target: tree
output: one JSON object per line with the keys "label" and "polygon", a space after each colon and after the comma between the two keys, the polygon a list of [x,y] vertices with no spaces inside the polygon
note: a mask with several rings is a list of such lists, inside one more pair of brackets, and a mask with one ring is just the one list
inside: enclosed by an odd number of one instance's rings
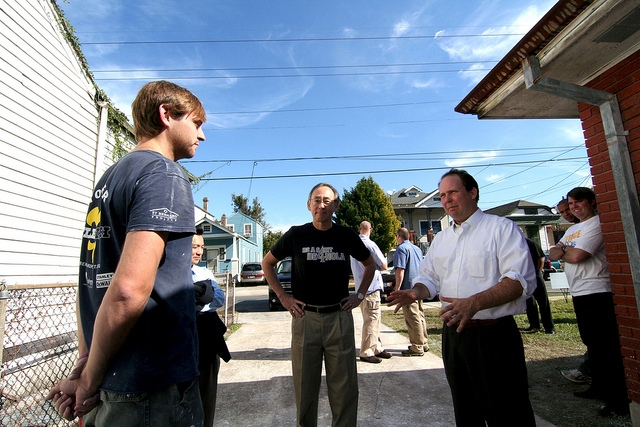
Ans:
{"label": "tree", "polygon": [[234,212],[240,212],[252,218],[258,222],[263,225],[264,229],[267,230],[270,228],[265,219],[266,213],[262,206],[261,206],[257,197],[253,198],[253,203],[250,208],[248,204],[248,199],[241,194],[239,196],[232,192],[232,203]]}
{"label": "tree", "polygon": [[277,241],[282,237],[283,233],[282,231],[274,231],[270,229],[265,231],[263,239],[263,253],[266,254]]}
{"label": "tree", "polygon": [[367,178],[362,177],[351,191],[345,190],[336,217],[336,223],[358,230],[361,222],[366,220],[372,224],[371,238],[379,247],[382,252],[386,253],[396,246],[395,235],[401,223],[393,208],[391,201],[380,186],[371,177]]}

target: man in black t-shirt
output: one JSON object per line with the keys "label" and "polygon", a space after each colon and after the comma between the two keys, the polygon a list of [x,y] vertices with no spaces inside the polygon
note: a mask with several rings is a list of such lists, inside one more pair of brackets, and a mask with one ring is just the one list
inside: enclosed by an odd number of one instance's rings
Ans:
{"label": "man in black t-shirt", "polygon": [[[536,273],[536,288],[532,296],[527,299],[526,304],[526,313],[530,326],[524,331],[534,332],[540,329],[540,318],[546,334],[555,334],[554,325],[549,301],[545,283],[543,276],[543,271],[545,256],[539,244],[535,241],[525,237]],[[540,316],[538,316],[538,306],[540,311]]]}
{"label": "man in black t-shirt", "polygon": [[[333,186],[321,182],[310,191],[307,207],[314,217],[311,223],[293,227],[284,234],[266,255],[262,264],[268,282],[284,306],[292,314],[292,362],[295,398],[297,409],[297,426],[317,426],[317,410],[323,358],[324,358],[329,401],[333,416],[333,426],[357,426],[358,389],[354,329],[351,311],[361,303],[375,273],[375,264],[368,250],[354,230],[333,223],[332,216],[339,208],[339,195]],[[287,257],[292,257],[292,296],[286,293],[279,282],[275,270],[276,263]],[[348,290],[349,280],[350,256],[363,263],[365,269],[361,283],[355,294],[350,295]]]}
{"label": "man in black t-shirt", "polygon": [[132,106],[137,146],[104,173],[96,185],[89,205],[81,249],[78,291],[78,363],[71,376],[57,384],[49,394],[61,415],[69,420],[82,415],[84,426],[150,425],[157,426],[183,426],[202,425],[203,415],[198,389],[197,348],[194,289],[191,274],[191,240],[195,230],[192,194],[188,178],[176,160],[194,157],[198,143],[205,139],[202,129],[207,114],[198,98],[186,89],[165,80],[146,84],[139,92]]}

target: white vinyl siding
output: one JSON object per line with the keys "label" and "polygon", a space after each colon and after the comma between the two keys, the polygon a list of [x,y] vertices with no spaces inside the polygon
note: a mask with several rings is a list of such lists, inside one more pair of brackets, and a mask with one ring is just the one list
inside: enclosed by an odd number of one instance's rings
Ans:
{"label": "white vinyl siding", "polygon": [[[85,215],[95,176],[99,109],[94,101],[94,87],[82,70],[80,62],[60,31],[48,0],[0,0],[0,117],[0,279],[6,279],[8,284],[44,284],[77,281],[78,260]],[[97,170],[102,171],[110,162],[112,143],[108,136],[107,150]]]}

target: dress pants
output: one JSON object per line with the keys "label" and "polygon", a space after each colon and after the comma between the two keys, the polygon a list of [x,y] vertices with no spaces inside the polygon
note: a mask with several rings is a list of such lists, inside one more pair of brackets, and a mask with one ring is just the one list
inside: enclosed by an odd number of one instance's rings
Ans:
{"label": "dress pants", "polygon": [[411,345],[411,351],[418,352],[428,351],[427,331],[427,327],[423,309],[423,303],[421,299],[407,306],[402,307],[404,317],[407,327],[409,338]]}
{"label": "dress pants", "polygon": [[591,388],[601,393],[608,403],[619,404],[627,404],[627,398],[626,383],[618,329],[615,313],[612,293],[606,292],[573,297],[574,308],[581,338],[587,349],[592,380]]}
{"label": "dress pants", "polygon": [[354,328],[352,313],[342,310],[324,314],[306,311],[303,317],[292,319],[292,366],[295,398],[297,409],[297,427],[317,427],[319,391],[321,380],[323,357],[325,366],[328,398],[332,413],[332,427],[357,427],[358,388]]}
{"label": "dress pants", "polygon": [[495,324],[465,328],[461,333],[456,332],[457,325],[451,326],[443,325],[443,360],[446,374],[452,393],[456,423],[457,427],[510,427],[515,426],[524,427],[535,426],[534,414],[529,400],[527,372],[521,335],[512,316],[502,318]]}
{"label": "dress pants", "polygon": [[[536,279],[537,286],[532,296],[526,302],[526,312],[529,323],[532,328],[540,329],[540,318],[542,318],[542,324],[546,332],[550,332],[554,330],[554,327],[551,310],[545,283],[541,272],[537,272]],[[539,306],[540,316],[538,316],[538,308]]]}
{"label": "dress pants", "polygon": [[381,317],[380,302],[380,292],[376,291],[366,295],[364,301],[360,304],[363,320],[362,336],[360,350],[360,357],[371,357],[383,351],[384,349],[379,338],[379,333]]}

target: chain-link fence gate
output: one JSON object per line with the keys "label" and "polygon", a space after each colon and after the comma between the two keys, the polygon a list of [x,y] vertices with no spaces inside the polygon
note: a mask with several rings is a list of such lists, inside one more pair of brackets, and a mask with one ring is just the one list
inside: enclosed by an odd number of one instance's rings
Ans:
{"label": "chain-link fence gate", "polygon": [[28,287],[14,286],[6,292],[6,320],[0,317],[0,322],[4,320],[4,334],[2,360],[0,375],[0,426],[76,426],[77,422],[68,422],[60,417],[52,404],[44,399],[50,388],[69,373],[75,364],[77,356],[77,343],[75,306],[76,292],[76,284],[42,287]]}
{"label": "chain-link fence gate", "polygon": [[[69,422],[60,417],[51,402],[44,399],[51,387],[69,374],[75,365],[77,357],[76,283],[45,286],[12,286],[7,289],[5,285],[0,285],[0,340],[3,344],[0,374],[0,426],[14,427],[67,426],[78,426],[76,421]],[[226,294],[226,305],[218,310],[226,326],[235,323],[235,282],[231,274],[216,274],[216,279]]]}

